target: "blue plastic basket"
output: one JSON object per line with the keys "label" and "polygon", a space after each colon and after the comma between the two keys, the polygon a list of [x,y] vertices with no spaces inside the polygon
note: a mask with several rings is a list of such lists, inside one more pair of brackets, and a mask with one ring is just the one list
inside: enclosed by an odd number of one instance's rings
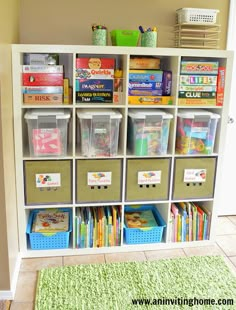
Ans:
{"label": "blue plastic basket", "polygon": [[124,225],[124,233],[126,244],[134,244],[155,243],[160,243],[162,240],[163,232],[166,225],[160,214],[154,205],[143,205],[145,206],[140,206],[138,209],[135,205],[135,207],[131,207],[129,206],[125,207],[125,211],[129,211],[127,212],[133,211],[133,212],[137,211],[152,210],[158,226],[157,226],[150,228],[129,228]]}
{"label": "blue plastic basket", "polygon": [[72,210],[70,209],[63,208],[58,210],[62,211],[66,211],[69,212],[69,230],[65,232],[59,232],[52,234],[51,234],[32,232],[32,227],[33,221],[37,213],[43,209],[31,210],[30,214],[27,227],[26,232],[28,235],[31,249],[36,250],[55,249],[59,249],[68,248],[69,244],[70,234],[72,230]]}

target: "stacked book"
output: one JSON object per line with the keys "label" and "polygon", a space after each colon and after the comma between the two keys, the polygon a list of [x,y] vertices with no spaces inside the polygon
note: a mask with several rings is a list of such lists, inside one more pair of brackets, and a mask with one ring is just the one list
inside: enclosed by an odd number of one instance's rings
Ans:
{"label": "stacked book", "polygon": [[76,79],[76,103],[113,103],[114,78],[115,60],[114,58],[86,58],[76,57],[76,74],[75,72]]}
{"label": "stacked book", "polygon": [[100,207],[85,207],[77,208],[76,212],[75,221],[75,239],[76,247],[81,248],[86,248],[107,247],[116,246],[120,245],[121,237],[121,206],[102,206]]}
{"label": "stacked book", "polygon": [[[22,85],[23,100],[24,104],[63,104],[64,87],[63,70],[63,66],[55,64],[57,61],[47,54],[29,54],[27,60],[28,64],[22,66]],[[54,60],[52,64],[51,64],[50,60]]]}
{"label": "stacked book", "polygon": [[163,70],[160,69],[160,59],[156,58],[142,57],[131,57],[130,62],[129,76],[128,93],[128,100],[129,104],[172,104],[171,92],[172,80],[172,72]]}
{"label": "stacked book", "polygon": [[33,220],[32,226],[32,230],[30,231],[37,233],[48,233],[67,232],[69,229],[69,212],[65,211],[58,211],[60,210],[50,211],[47,210],[43,211],[44,210],[37,212]]}
{"label": "stacked book", "polygon": [[219,66],[219,61],[206,61],[186,60],[182,59],[181,64],[180,71],[178,105],[193,105],[222,106],[223,104],[224,91],[225,75],[225,67]]}
{"label": "stacked book", "polygon": [[211,211],[207,208],[195,202],[180,202],[176,203],[171,203],[171,222],[169,232],[169,241],[174,242],[194,241],[201,240],[208,240],[209,238],[210,227],[211,219]]}

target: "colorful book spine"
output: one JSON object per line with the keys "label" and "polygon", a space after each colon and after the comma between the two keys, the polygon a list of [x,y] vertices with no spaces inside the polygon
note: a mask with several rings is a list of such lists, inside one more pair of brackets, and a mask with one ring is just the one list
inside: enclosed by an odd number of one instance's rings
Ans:
{"label": "colorful book spine", "polygon": [[174,242],[177,242],[178,228],[178,211],[179,213],[178,209],[174,203],[172,203],[171,206],[171,211],[173,212],[174,216],[175,225],[174,226]]}
{"label": "colorful book spine", "polygon": [[224,101],[224,92],[225,86],[226,68],[224,67],[219,67],[217,79],[217,92],[216,105],[218,106],[222,106]]}

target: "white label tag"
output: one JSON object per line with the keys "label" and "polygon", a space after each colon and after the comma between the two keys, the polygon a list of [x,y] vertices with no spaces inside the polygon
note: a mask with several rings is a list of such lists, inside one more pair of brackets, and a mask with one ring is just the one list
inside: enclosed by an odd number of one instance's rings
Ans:
{"label": "white label tag", "polygon": [[87,182],[89,186],[104,185],[111,185],[112,181],[112,172],[88,172],[87,177]]}
{"label": "white label tag", "polygon": [[185,169],[184,172],[184,181],[185,183],[194,182],[201,182],[201,183],[206,181],[206,169]]}
{"label": "white label tag", "polygon": [[61,185],[61,174],[59,173],[43,173],[41,174],[37,174],[35,175],[36,181],[36,186],[37,188],[52,187],[60,187]]}
{"label": "white label tag", "polygon": [[138,174],[138,184],[160,184],[161,182],[161,171],[139,171]]}

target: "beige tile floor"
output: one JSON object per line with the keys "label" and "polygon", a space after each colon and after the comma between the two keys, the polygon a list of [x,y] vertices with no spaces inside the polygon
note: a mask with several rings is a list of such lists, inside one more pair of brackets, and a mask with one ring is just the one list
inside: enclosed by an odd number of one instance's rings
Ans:
{"label": "beige tile floor", "polygon": [[215,244],[211,246],[205,246],[181,249],[163,250],[139,252],[117,253],[103,254],[60,257],[40,258],[23,259],[22,262],[14,300],[11,306],[11,310],[33,310],[33,305],[35,293],[37,275],[37,271],[46,267],[51,267],[77,264],[98,263],[132,261],[140,261],[161,259],[166,258],[183,257],[195,255],[223,255],[227,264],[236,275],[236,216],[230,216],[226,217],[218,217],[217,236]]}

